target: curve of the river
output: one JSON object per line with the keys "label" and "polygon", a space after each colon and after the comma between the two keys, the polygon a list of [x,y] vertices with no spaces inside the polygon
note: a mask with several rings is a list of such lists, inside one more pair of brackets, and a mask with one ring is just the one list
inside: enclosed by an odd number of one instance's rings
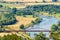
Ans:
{"label": "curve of the river", "polygon": [[[32,27],[27,28],[26,30],[50,30],[52,25],[54,24],[58,24],[58,20],[59,21],[57,18],[49,16],[41,16],[42,20],[43,19],[41,23],[37,24]],[[34,37],[34,34],[37,33],[41,33],[39,32],[29,32],[31,37]],[[44,35],[45,33],[48,38],[49,33],[50,32],[44,32]]]}

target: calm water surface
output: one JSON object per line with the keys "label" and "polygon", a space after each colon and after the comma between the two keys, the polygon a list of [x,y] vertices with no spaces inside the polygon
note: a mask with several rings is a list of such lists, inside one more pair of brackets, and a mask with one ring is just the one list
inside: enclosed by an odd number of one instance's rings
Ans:
{"label": "calm water surface", "polygon": [[[58,24],[58,19],[53,17],[47,16],[41,16],[42,20],[43,19],[41,23],[37,24],[32,27],[27,28],[26,30],[50,30],[52,25],[54,24]],[[31,38],[32,37],[34,37],[34,34],[37,34],[41,32],[27,32],[30,33]],[[45,33],[48,38],[49,36],[49,32],[44,32],[44,35]]]}

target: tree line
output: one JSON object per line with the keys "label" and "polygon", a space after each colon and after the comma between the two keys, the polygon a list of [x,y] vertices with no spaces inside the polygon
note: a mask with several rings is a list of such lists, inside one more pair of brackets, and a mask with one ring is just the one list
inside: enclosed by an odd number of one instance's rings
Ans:
{"label": "tree line", "polygon": [[[36,15],[34,16],[39,15],[40,12],[48,12],[49,14],[53,14],[60,13],[60,5],[57,5],[51,4],[49,5],[33,5],[31,6],[29,5],[24,8],[20,8],[20,9],[15,8],[5,7],[6,9],[10,10],[12,14],[15,14],[20,16],[29,15]],[[4,6],[2,5],[0,5],[0,8]]]}
{"label": "tree line", "polygon": [[60,5],[53,5],[49,4],[51,5],[35,5],[31,6],[29,5],[24,8],[19,9],[15,8],[12,8],[14,14],[15,13],[17,15],[21,15],[19,16],[24,15],[34,15],[36,13],[38,15],[36,12],[39,12],[37,13],[42,12],[48,12],[49,14],[53,14],[60,13]]}

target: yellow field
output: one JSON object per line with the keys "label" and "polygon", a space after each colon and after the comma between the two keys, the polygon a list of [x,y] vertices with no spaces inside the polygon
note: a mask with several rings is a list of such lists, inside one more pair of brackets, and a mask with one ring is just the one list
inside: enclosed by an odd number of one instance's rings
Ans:
{"label": "yellow field", "polygon": [[8,25],[9,28],[13,30],[19,30],[21,28],[19,28],[21,24],[24,24],[25,27],[28,27],[28,24],[29,26],[32,20],[34,21],[36,18],[27,17],[26,19],[26,17],[16,16],[16,18],[18,22],[16,24],[12,25]]}
{"label": "yellow field", "polygon": [[[18,22],[16,24],[13,25],[9,25],[7,27],[9,27],[7,28],[8,30],[20,30],[20,28],[19,28],[21,24],[24,24],[26,28],[27,27],[26,25],[28,25],[29,23],[31,23],[32,20],[35,20],[36,18],[33,18],[29,16],[29,17],[16,16],[16,18]],[[10,32],[10,33],[6,33],[6,32],[0,33],[0,36],[3,37],[4,35],[8,35],[9,34],[9,35],[16,34],[17,36],[22,36],[23,38],[28,38],[31,39],[32,38],[24,33],[24,32],[19,32],[19,33],[16,33],[16,32]],[[9,28],[9,29],[8,28]]]}

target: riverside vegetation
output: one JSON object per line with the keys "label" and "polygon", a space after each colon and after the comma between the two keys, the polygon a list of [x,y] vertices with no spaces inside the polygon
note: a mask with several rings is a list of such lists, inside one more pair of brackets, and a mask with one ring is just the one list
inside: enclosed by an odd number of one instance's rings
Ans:
{"label": "riverside vegetation", "polygon": [[[13,8],[12,9],[8,7],[4,7],[3,5],[0,5],[0,10],[1,12],[0,12],[0,31],[5,31],[7,29],[8,29],[7,26],[11,27],[12,28],[12,26],[9,26],[9,25],[13,25],[16,24],[18,21],[16,17],[18,16],[20,18],[23,17],[23,19],[26,19],[27,18],[27,20],[25,22],[29,20],[32,20],[30,21],[31,23],[34,24],[34,23],[36,24],[36,23],[38,23],[38,21],[41,22],[40,18],[38,19],[38,17],[33,17],[33,15],[31,14],[32,17],[27,17],[27,16],[30,16],[29,14],[25,14],[21,12],[20,9],[19,10],[17,8]],[[26,39],[24,38],[24,39],[22,39],[23,37],[21,36],[20,38],[19,36],[13,34],[13,35],[7,35],[7,36],[0,37],[1,40],[17,40],[17,39],[14,39],[18,37],[19,39],[18,40],[24,40],[25,39],[25,40],[27,40],[28,38]],[[21,26],[19,25],[19,29],[23,29],[26,28],[25,25],[23,24],[23,26]],[[8,10],[9,12],[5,11],[5,10]],[[23,33],[24,35],[27,35]],[[14,38],[13,38],[13,35],[14,35]],[[19,20],[22,21],[22,20]],[[33,23],[33,22],[35,22]],[[30,26],[32,26],[30,25]],[[2,34],[3,35],[3,33]],[[2,36],[0,35],[0,36]],[[4,10],[4,11],[3,10]],[[18,14],[19,14],[19,15]],[[29,19],[28,18],[29,18]],[[31,18],[31,19],[30,18]],[[34,18],[35,18],[35,19]],[[33,19],[34,19],[34,20]],[[34,21],[35,20],[35,21]],[[33,21],[33,22],[32,22]],[[22,25],[22,24],[21,25]],[[23,26],[24,26],[24,27]],[[13,30],[13,29],[12,29]],[[15,30],[15,29],[14,29]],[[9,36],[9,37],[8,37]],[[6,37],[6,38],[5,37]],[[8,37],[8,38],[7,38]],[[21,39],[20,39],[21,38]]]}

